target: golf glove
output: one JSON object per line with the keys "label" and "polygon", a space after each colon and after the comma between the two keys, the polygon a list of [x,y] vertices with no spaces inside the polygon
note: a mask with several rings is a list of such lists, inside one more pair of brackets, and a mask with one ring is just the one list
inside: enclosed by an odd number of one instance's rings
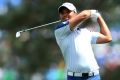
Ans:
{"label": "golf glove", "polygon": [[89,10],[91,11],[91,15],[90,18],[91,18],[93,22],[97,22],[97,20],[100,15],[101,14],[97,11],[99,10]]}

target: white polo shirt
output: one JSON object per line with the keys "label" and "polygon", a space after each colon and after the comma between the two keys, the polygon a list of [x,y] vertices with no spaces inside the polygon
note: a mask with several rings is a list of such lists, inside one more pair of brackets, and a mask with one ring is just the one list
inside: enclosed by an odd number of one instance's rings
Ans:
{"label": "white polo shirt", "polygon": [[96,41],[99,35],[97,32],[91,32],[86,28],[77,28],[77,27],[72,31],[70,30],[69,23],[70,22],[66,21],[61,23],[56,27],[55,31],[55,35],[57,43],[59,46],[62,52],[65,62],[67,71],[80,72],[87,72],[97,70],[99,69],[99,67],[95,59],[95,58],[92,48],[91,44],[94,43],[96,43]]}

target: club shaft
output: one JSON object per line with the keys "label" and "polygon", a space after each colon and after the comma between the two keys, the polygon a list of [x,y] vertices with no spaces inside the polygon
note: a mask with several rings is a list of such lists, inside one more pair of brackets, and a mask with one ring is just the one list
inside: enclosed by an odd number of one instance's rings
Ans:
{"label": "club shaft", "polygon": [[60,22],[62,20],[57,20],[59,21],[56,21],[49,23],[38,26],[31,28],[19,31],[20,32],[24,32],[38,28],[46,26]]}

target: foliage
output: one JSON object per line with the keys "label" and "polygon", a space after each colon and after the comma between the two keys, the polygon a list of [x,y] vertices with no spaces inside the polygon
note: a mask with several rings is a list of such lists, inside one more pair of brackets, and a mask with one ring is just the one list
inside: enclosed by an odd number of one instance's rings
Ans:
{"label": "foliage", "polygon": [[[59,19],[58,13],[57,10],[59,6],[63,2],[68,2],[66,1],[73,2],[76,6],[79,11],[86,9],[96,9],[100,10],[107,21],[107,22],[111,22],[107,24],[112,24],[119,20],[120,22],[120,19],[116,17],[120,15],[120,12],[115,10],[117,9],[116,8],[120,9],[119,2],[120,4],[120,1],[118,0],[66,0],[62,1],[52,0],[24,0],[22,5],[18,8],[10,7],[12,6],[8,5],[9,9],[9,12],[6,14],[2,16],[0,16],[0,29],[4,29],[4,30],[8,31],[9,35],[9,39],[11,42],[12,50],[12,54],[14,54],[26,60],[27,64],[26,64],[28,68],[36,70],[38,68],[44,69],[48,68],[51,62],[58,62],[58,60],[62,59],[58,46],[57,46],[55,41],[53,32],[55,24],[48,27],[43,28],[29,32],[29,39],[28,39],[24,41],[15,38],[15,35],[16,31],[23,29],[32,27],[40,25],[46,23],[54,21]],[[45,34],[43,30],[48,31]],[[114,12],[115,11],[117,12]],[[50,36],[47,36],[48,35]]]}

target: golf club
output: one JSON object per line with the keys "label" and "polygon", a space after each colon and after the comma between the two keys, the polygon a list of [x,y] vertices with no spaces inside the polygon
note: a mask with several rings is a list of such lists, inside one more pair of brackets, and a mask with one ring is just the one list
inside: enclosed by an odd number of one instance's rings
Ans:
{"label": "golf club", "polygon": [[38,26],[32,28],[26,29],[16,32],[16,38],[20,37],[21,33],[24,32],[28,31],[42,27],[46,26],[60,22],[62,20],[57,20],[59,21],[56,21],[45,24]]}

